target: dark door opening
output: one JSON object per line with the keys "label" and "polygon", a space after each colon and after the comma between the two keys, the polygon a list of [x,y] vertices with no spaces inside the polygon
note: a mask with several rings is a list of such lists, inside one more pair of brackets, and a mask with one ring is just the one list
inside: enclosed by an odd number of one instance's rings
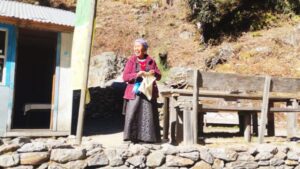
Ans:
{"label": "dark door opening", "polygon": [[57,33],[51,32],[41,31],[26,29],[19,29],[18,36],[18,41],[16,65],[15,80],[15,94],[12,125],[12,129],[26,129],[30,128],[35,129],[50,129],[51,111],[51,105],[53,94],[53,86],[54,82],[57,39]]}

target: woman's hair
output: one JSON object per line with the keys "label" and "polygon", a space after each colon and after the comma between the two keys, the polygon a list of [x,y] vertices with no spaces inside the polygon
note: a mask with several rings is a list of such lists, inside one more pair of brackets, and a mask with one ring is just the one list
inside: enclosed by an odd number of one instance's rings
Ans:
{"label": "woman's hair", "polygon": [[139,43],[142,44],[146,51],[148,48],[148,44],[146,40],[142,38],[138,38],[140,39],[136,39],[135,42],[135,43]]}

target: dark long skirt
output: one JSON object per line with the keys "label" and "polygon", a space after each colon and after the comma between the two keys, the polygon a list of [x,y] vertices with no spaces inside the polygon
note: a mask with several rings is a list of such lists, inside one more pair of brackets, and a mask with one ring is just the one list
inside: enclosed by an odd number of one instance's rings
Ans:
{"label": "dark long skirt", "polygon": [[125,140],[129,140],[135,142],[141,141],[144,142],[160,142],[161,140],[160,136],[159,121],[157,104],[156,100],[152,101],[147,100],[147,98],[143,95],[135,96],[137,97],[133,100],[125,100],[124,105],[123,113],[125,113],[124,139]]}

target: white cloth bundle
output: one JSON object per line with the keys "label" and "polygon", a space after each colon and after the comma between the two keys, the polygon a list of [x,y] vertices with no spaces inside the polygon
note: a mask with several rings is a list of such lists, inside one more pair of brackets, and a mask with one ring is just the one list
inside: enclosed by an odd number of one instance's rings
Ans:
{"label": "white cloth bundle", "polygon": [[152,96],[153,84],[156,79],[153,75],[151,75],[147,74],[143,76],[143,80],[138,90],[144,94],[147,98],[149,100],[151,100]]}

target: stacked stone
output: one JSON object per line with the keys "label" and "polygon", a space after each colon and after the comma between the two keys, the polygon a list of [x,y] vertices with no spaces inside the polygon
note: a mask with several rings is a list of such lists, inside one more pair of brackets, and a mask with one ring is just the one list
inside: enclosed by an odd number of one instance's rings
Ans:
{"label": "stacked stone", "polygon": [[75,146],[68,143],[68,139],[64,138],[54,139],[39,139],[17,138],[12,140],[8,139],[0,140],[0,168],[21,169],[31,169],[35,168],[42,169],[55,169],[70,168],[74,169],[95,168],[115,168],[120,169],[131,168],[184,169],[188,168],[197,169],[289,169],[300,169],[299,161],[300,157],[300,151],[295,149],[291,149],[286,146],[276,146],[269,144],[258,145],[249,147],[245,145],[236,145],[224,148],[210,148],[203,146],[174,146],[167,144],[158,145],[156,144],[122,144],[116,147],[104,148],[101,144],[90,141],[85,141],[83,145],[79,146]]}

